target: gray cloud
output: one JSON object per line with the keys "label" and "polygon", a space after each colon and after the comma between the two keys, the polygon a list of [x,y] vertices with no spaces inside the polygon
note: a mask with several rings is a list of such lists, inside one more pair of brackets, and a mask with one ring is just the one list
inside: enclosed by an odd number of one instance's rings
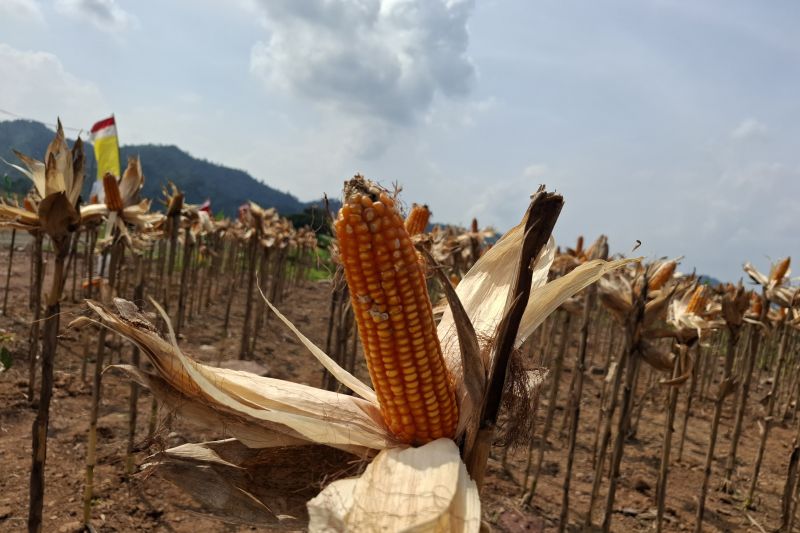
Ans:
{"label": "gray cloud", "polygon": [[138,19],[118,5],[116,0],[57,0],[56,9],[62,13],[79,18],[86,18],[97,28],[110,33],[119,33],[134,28],[138,26]]}
{"label": "gray cloud", "polygon": [[766,125],[753,118],[749,118],[742,121],[737,127],[732,130],[730,135],[732,139],[742,141],[765,137],[768,133],[768,129]]}
{"label": "gray cloud", "polygon": [[466,25],[474,6],[473,0],[366,0],[346,2],[278,0],[260,2],[270,34],[268,40],[255,44],[251,56],[251,70],[271,87],[278,87],[293,95],[298,95],[326,108],[361,119],[379,120],[394,125],[409,125],[429,109],[437,94],[449,98],[463,96],[469,92],[475,79],[475,69],[467,53],[469,38]]}
{"label": "gray cloud", "polygon": [[58,57],[48,52],[20,50],[0,42],[0,72],[13,73],[14,83],[0,83],[0,100],[5,108],[10,109],[21,115],[39,118],[51,122],[60,116],[65,125],[80,127],[88,122],[87,117],[94,117],[108,109],[106,100],[98,87],[91,82],[79,78],[65,69]]}
{"label": "gray cloud", "polygon": [[33,21],[41,24],[44,23],[44,17],[40,7],[36,0],[3,0],[0,4],[0,17],[7,17],[12,19],[28,21]]}

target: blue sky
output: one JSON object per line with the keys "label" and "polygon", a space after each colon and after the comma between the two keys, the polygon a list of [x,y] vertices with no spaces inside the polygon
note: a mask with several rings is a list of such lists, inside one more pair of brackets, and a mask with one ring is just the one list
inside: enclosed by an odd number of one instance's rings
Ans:
{"label": "blue sky", "polygon": [[531,191],[541,182],[565,194],[566,202],[555,236],[568,245],[579,235],[609,234],[612,250],[628,251],[637,239],[643,242],[640,252],[651,257],[685,255],[682,268],[736,281],[746,259],[766,270],[769,260],[800,252],[797,224],[800,205],[800,35],[796,30],[800,4],[789,0],[773,2],[637,0],[624,1],[396,0],[238,0],[234,1],[4,0],[0,4],[0,109],[51,122],[58,114],[68,126],[85,128],[111,112],[116,113],[122,143],[175,143],[192,154],[249,171],[259,179],[306,200],[338,192],[344,179],[358,171],[387,184],[400,182],[407,202],[428,202],[438,220],[467,224],[473,216],[504,231],[519,220]]}

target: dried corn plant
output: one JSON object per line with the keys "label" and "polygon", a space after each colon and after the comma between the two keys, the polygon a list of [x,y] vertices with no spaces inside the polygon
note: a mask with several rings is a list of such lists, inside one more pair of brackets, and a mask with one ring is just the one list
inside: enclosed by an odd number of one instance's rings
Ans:
{"label": "dried corn plant", "polygon": [[[356,394],[349,396],[280,380],[205,366],[183,355],[173,334],[165,341],[132,304],[117,299],[113,306],[90,302],[102,323],[137,344],[153,363],[157,373],[147,374],[128,366],[125,370],[188,418],[212,426],[224,425],[235,439],[180,447],[154,456],[150,462],[204,503],[231,502],[213,507],[218,512],[256,519],[257,523],[296,527],[307,522],[310,530],[340,530],[369,527],[399,529],[413,526],[476,531],[480,524],[479,490],[505,384],[510,354],[566,299],[629,260],[588,262],[560,279],[546,283],[554,248],[549,236],[561,205],[561,197],[540,191],[525,218],[477,261],[455,289],[445,286],[450,306],[436,327],[425,287],[423,267],[390,195],[373,183],[358,176],[345,185],[345,204],[336,225],[343,261],[374,390],[353,376],[307,339],[267,300],[267,304],[331,374]],[[301,505],[309,493],[284,493],[282,503],[262,499],[273,489],[246,484],[237,472],[260,467],[271,466],[277,480],[314,476],[321,491],[308,502],[306,516]],[[369,463],[358,478],[338,460],[343,453]],[[309,462],[331,468],[309,469]],[[300,462],[286,457],[315,458]],[[437,498],[429,497],[435,485]],[[254,470],[250,479],[261,479]]]}
{"label": "dried corn plant", "polygon": [[[60,312],[60,302],[65,282],[64,273],[65,262],[69,253],[71,235],[81,223],[79,197],[84,177],[84,160],[82,140],[78,139],[71,149],[67,146],[62,126],[59,119],[55,137],[48,146],[43,163],[16,151],[25,168],[13,165],[33,182],[34,190],[30,205],[23,209],[4,203],[0,204],[0,220],[4,224],[48,236],[54,247],[55,262],[51,288],[45,299],[44,333],[41,358],[42,364],[41,388],[38,408],[32,431],[32,466],[30,480],[30,504],[28,520],[28,531],[41,531],[45,484],[45,466],[47,451],[47,431],[49,424],[49,412],[53,389],[54,362],[57,349]],[[38,317],[38,301],[35,321]]]}

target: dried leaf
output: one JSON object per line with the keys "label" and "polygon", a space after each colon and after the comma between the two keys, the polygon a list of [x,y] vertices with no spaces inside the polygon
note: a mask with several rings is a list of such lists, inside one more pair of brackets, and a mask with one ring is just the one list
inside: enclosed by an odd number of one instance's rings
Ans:
{"label": "dried leaf", "polygon": [[228,522],[242,523],[271,528],[301,530],[308,522],[306,502],[317,494],[323,485],[333,479],[357,473],[360,467],[356,457],[328,447],[311,445],[252,449],[233,439],[195,444],[185,444],[152,456],[147,467],[157,475],[175,484],[203,505],[203,512],[210,512]]}
{"label": "dried leaf", "polygon": [[572,296],[604,276],[607,273],[628,264],[641,260],[635,257],[634,259],[622,259],[613,261],[593,260],[579,266],[567,275],[556,279],[532,291],[521,324],[515,345],[518,349],[531,333],[554,311],[565,301]]}
{"label": "dried leaf", "polygon": [[295,335],[300,341],[335,378],[348,387],[365,400],[377,406],[378,404],[377,397],[373,389],[368,386],[344,369],[322,350],[306,337],[276,308],[269,301],[259,287],[259,292],[266,303],[269,307],[278,317]]}
{"label": "dried leaf", "polygon": [[183,355],[179,349],[163,340],[143,316],[135,320],[123,320],[104,306],[90,300],[89,305],[100,317],[104,325],[137,344],[153,363],[160,376],[180,394],[205,405],[211,409],[226,411],[256,425],[260,424],[315,443],[344,447],[359,446],[378,449],[397,444],[386,428],[377,406],[361,399],[286,381],[202,365]]}
{"label": "dried leaf", "polygon": [[64,191],[51,194],[44,198],[39,205],[38,214],[42,230],[55,241],[61,240],[76,226],[80,223],[80,217],[74,206],[70,203]]}
{"label": "dried leaf", "polygon": [[448,304],[448,308],[453,316],[461,358],[461,366],[463,370],[463,379],[457,382],[459,411],[458,435],[466,427],[482,399],[485,390],[488,361],[483,358],[476,334],[470,319],[449,280],[442,269],[438,265],[432,255],[422,247],[421,251],[429,263],[434,266],[434,271],[444,291]]}

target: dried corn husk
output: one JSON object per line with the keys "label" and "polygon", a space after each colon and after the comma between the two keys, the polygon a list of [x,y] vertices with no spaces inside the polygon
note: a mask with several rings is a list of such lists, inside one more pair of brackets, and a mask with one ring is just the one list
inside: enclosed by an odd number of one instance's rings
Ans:
{"label": "dried corn husk", "polygon": [[310,531],[452,531],[477,532],[480,527],[480,502],[477,487],[469,477],[454,441],[447,439],[439,439],[418,448],[396,449],[385,450],[379,453],[359,478],[336,481],[327,486],[317,497],[308,502]]}
{"label": "dried corn husk", "polygon": [[380,449],[397,444],[385,427],[376,404],[353,397],[282,380],[258,376],[248,373],[206,366],[185,357],[176,346],[161,339],[153,326],[141,315],[130,310],[131,302],[115,299],[117,315],[97,302],[88,302],[90,308],[98,314],[104,324],[136,344],[148,356],[162,378],[180,395],[209,407],[241,418],[248,423],[258,425],[314,443],[325,444],[350,451],[356,448]]}

